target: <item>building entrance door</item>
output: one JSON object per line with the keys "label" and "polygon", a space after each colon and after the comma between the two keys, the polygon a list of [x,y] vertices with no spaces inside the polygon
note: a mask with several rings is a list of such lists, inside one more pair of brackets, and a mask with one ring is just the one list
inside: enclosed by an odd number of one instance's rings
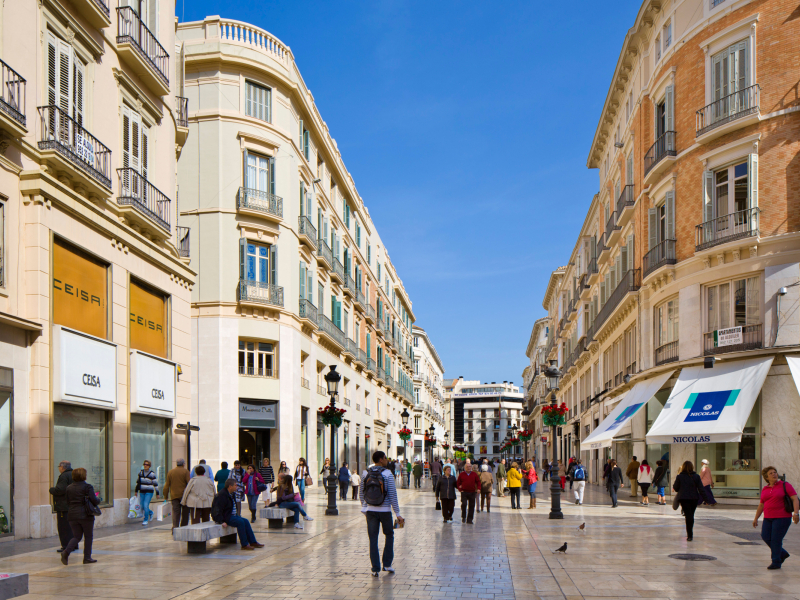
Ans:
{"label": "building entrance door", "polygon": [[244,469],[248,465],[253,464],[257,469],[263,462],[263,458],[271,458],[270,453],[270,429],[246,428],[248,429],[240,429],[239,438],[239,459]]}

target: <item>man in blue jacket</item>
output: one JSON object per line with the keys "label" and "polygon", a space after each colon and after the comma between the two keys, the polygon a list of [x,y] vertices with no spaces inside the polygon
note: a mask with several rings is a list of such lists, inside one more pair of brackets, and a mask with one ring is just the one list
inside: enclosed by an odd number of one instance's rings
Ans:
{"label": "man in blue jacket", "polygon": [[[243,550],[251,550],[264,547],[264,545],[257,542],[250,524],[248,520],[242,517],[237,514],[235,495],[237,487],[237,481],[233,479],[228,479],[225,485],[225,489],[218,493],[214,500],[216,507],[216,514],[214,521],[225,526],[237,528],[239,539]],[[211,512],[215,512],[213,508]]]}

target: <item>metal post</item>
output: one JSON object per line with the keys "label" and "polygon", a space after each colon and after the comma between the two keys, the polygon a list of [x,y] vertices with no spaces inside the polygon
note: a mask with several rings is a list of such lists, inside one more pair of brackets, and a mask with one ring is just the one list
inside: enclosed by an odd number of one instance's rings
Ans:
{"label": "metal post", "polygon": [[[335,440],[337,429],[334,423],[330,423],[331,434],[330,453],[331,459],[330,472],[327,483],[328,502],[325,514],[335,516],[339,515],[336,503],[337,483],[337,479],[335,463]],[[330,406],[335,409],[335,394],[331,394]]]}
{"label": "metal post", "polygon": [[551,483],[551,509],[549,515],[549,519],[563,519],[563,515],[561,508],[560,498],[562,492],[560,482],[560,478],[558,474],[559,469],[558,460],[553,460],[550,473]]}

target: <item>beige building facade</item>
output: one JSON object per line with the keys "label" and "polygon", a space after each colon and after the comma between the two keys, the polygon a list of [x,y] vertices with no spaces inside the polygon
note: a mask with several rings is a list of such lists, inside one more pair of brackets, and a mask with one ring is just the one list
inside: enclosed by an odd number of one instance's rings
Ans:
{"label": "beige building facade", "polygon": [[[410,442],[413,446],[413,459],[422,458],[424,451],[425,432],[433,431],[437,446],[446,443],[445,432],[447,431],[444,412],[443,377],[445,369],[437,352],[426,331],[417,325],[412,326],[413,375],[414,402],[412,415],[408,426],[413,432]],[[436,449],[434,455],[443,454],[441,449]]]}
{"label": "beige building facade", "polygon": [[186,140],[185,105],[181,99],[180,53],[175,48],[174,3],[170,0],[140,2],[43,0],[39,2],[5,2],[0,5],[0,55],[3,79],[0,94],[0,225],[0,477],[1,536],[40,538],[55,535],[57,525],[48,488],[55,484],[60,460],[85,468],[104,509],[99,526],[125,523],[136,476],[144,460],[150,460],[161,482],[176,458],[185,457],[185,438],[174,426],[190,418],[191,353],[190,300],[195,277],[184,254],[188,230],[177,227],[176,155]]}

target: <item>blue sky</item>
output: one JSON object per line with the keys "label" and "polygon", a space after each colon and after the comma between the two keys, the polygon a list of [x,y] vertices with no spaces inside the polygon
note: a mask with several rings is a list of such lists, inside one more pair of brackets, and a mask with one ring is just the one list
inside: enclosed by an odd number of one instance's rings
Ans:
{"label": "blue sky", "polygon": [[177,14],[187,21],[215,14],[262,26],[292,48],[300,70],[337,144],[412,300],[417,324],[428,331],[450,377],[520,383],[532,322],[545,314],[540,303],[551,271],[567,261],[591,199],[598,188],[597,171],[585,168],[588,153],[625,33],[632,24],[641,2],[491,2],[438,0],[383,2],[232,2],[219,0],[177,0]]}

